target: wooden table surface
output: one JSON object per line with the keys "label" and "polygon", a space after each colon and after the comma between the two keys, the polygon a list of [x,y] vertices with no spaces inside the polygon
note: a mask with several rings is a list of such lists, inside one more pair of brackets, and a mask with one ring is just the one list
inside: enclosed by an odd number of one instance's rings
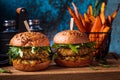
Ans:
{"label": "wooden table surface", "polygon": [[88,67],[73,68],[69,68],[59,67],[54,64],[51,64],[48,69],[42,71],[32,72],[26,72],[15,70],[12,66],[4,67],[3,68],[7,70],[11,70],[12,73],[0,73],[0,80],[120,80],[120,60],[117,61],[113,59],[111,60],[112,59],[108,60],[110,66],[108,67],[98,66],[94,67],[96,66]]}

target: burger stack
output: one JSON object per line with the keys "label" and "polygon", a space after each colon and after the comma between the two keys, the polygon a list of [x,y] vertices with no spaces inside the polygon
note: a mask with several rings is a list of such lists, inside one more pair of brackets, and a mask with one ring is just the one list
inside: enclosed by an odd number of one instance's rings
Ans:
{"label": "burger stack", "polygon": [[[15,35],[14,35],[10,41],[9,45],[10,47],[8,54],[10,59],[12,62],[14,68],[18,70],[25,71],[36,71],[43,70],[49,67],[49,65],[51,62],[51,56],[50,58],[51,52],[54,53],[52,57],[54,56],[54,62],[59,66],[70,67],[74,67],[87,66],[91,64],[92,64],[93,58],[93,54],[92,54],[94,50],[93,47],[93,43],[90,42],[88,37],[87,34],[81,32],[77,30],[66,30],[61,32],[60,32],[56,34],[53,40],[54,43],[52,47],[50,47],[50,43],[48,38],[47,37],[47,36],[42,33],[38,32],[22,32]],[[51,50],[51,48],[54,48],[54,51]]]}
{"label": "burger stack", "polygon": [[66,30],[61,32],[60,32],[56,34],[53,40],[54,44],[53,47],[56,48],[55,54],[56,56],[55,55],[55,60],[56,64],[61,66],[68,67],[74,67],[87,66],[91,64],[92,64],[93,59],[94,43],[90,42],[90,41],[87,34],[81,32],[77,30]]}
{"label": "burger stack", "polygon": [[47,36],[39,32],[22,32],[17,34],[11,39],[9,44],[10,48],[8,53],[9,57],[13,64],[13,67],[18,70],[27,71],[36,71],[45,69],[49,66],[50,60],[50,54],[51,52],[50,47],[50,43],[47,37],[45,37]]}

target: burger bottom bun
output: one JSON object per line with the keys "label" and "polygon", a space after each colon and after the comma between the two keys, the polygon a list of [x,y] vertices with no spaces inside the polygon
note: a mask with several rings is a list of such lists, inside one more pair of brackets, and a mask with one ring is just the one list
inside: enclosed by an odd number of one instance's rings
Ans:
{"label": "burger bottom bun", "polygon": [[[49,65],[50,64],[50,60],[47,61],[42,63],[40,62],[36,62],[36,64],[32,65],[34,64],[31,64],[19,63],[18,60],[13,60],[13,67],[18,70],[25,71],[37,71],[46,69]],[[37,61],[37,60],[36,59],[36,61]]]}
{"label": "burger bottom bun", "polygon": [[67,67],[82,67],[87,66],[91,64],[92,64],[93,60],[93,58],[89,57],[91,58],[86,58],[79,60],[74,61],[66,60],[55,59],[55,63],[60,66]]}

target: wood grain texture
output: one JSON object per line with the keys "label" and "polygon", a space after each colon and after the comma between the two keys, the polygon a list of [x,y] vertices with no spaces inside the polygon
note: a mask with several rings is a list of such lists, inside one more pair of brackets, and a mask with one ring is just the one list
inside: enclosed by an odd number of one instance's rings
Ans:
{"label": "wood grain texture", "polygon": [[107,68],[99,66],[93,67],[99,70],[94,70],[89,67],[72,68],[69,68],[59,67],[54,64],[51,64],[48,69],[44,70],[45,71],[30,72],[26,72],[15,70],[12,66],[4,67],[2,68],[9,70],[13,71],[12,72],[11,74],[5,73],[0,73],[0,80],[120,80],[120,60],[117,61],[113,60],[109,60],[109,63],[112,67]]}

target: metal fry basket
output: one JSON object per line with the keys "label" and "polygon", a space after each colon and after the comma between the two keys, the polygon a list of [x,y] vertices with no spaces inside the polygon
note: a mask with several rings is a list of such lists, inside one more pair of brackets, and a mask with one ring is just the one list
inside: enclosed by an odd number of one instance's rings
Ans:
{"label": "metal fry basket", "polygon": [[[107,32],[92,32],[88,33],[89,37],[91,42],[96,42],[95,49],[95,53],[94,51],[95,57],[96,58],[94,59],[99,60],[103,59],[101,60],[106,59],[106,57],[109,51],[109,47],[111,39],[111,31]],[[90,35],[91,35],[91,36],[90,37]]]}

